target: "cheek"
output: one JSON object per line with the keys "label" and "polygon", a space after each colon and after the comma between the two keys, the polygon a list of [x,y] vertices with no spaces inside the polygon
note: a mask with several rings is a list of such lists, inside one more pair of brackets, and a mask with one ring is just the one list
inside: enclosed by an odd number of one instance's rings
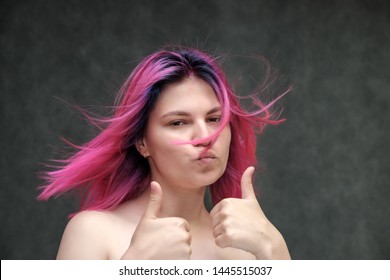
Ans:
{"label": "cheek", "polygon": [[222,132],[220,136],[221,140],[221,153],[223,156],[223,161],[226,166],[227,163],[229,158],[231,141],[231,131],[229,127],[227,130]]}
{"label": "cheek", "polygon": [[165,162],[173,160],[176,160],[186,154],[185,145],[178,145],[174,144],[174,140],[178,139],[173,139],[165,134],[156,132],[157,133],[149,133],[149,137],[147,137],[145,141],[147,145],[150,154],[152,158],[161,160],[162,158]]}
{"label": "cheek", "polygon": [[222,131],[220,137],[219,137],[221,140],[223,148],[227,150],[227,152],[229,151],[231,140],[231,131],[230,126],[228,126]]}

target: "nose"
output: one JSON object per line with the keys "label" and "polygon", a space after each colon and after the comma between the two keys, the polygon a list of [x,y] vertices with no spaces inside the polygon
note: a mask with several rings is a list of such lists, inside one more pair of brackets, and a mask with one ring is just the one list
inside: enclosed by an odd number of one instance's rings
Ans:
{"label": "nose", "polygon": [[[196,124],[194,130],[194,135],[193,140],[201,140],[211,135],[209,128],[206,122],[200,122]],[[210,145],[211,144],[211,140],[207,140],[209,141],[202,141],[196,144],[194,144],[194,146],[199,147],[206,147]]]}
{"label": "nose", "polygon": [[209,141],[198,143],[193,146],[197,147],[206,147],[210,145],[211,143],[210,139]]}

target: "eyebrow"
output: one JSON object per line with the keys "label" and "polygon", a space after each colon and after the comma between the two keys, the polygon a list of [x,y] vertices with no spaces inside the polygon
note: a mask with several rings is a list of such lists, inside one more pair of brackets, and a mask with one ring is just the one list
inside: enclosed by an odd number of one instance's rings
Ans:
{"label": "eyebrow", "polygon": [[[161,118],[162,119],[166,117],[173,116],[183,116],[187,117],[191,115],[190,113],[185,111],[179,110],[174,110],[176,111],[171,111],[163,115]],[[207,114],[208,115],[221,111],[221,106],[217,106],[208,111]]]}

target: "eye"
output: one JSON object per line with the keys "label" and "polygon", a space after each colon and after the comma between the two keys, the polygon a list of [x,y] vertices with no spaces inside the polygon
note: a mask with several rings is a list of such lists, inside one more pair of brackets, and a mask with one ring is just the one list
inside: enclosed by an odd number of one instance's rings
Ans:
{"label": "eye", "polygon": [[213,123],[217,123],[221,121],[221,117],[219,116],[215,116],[208,118],[208,122]]}
{"label": "eye", "polygon": [[176,120],[171,122],[167,125],[172,126],[181,126],[185,124],[186,124],[186,122],[181,120]]}

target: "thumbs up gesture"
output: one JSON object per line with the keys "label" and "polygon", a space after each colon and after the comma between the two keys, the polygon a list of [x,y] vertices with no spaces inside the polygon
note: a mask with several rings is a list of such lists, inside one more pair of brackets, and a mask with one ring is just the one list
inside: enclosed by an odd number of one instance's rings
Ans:
{"label": "thumbs up gesture", "polygon": [[253,187],[252,178],[254,171],[254,167],[248,167],[243,174],[241,180],[242,199],[232,198],[228,198],[221,201],[214,207],[210,213],[211,221],[216,244],[222,248],[231,247],[244,250],[253,254],[258,259],[291,259],[285,242],[279,231],[272,225],[263,212],[256,198]]}
{"label": "thumbs up gesture", "polygon": [[122,259],[189,259],[191,252],[191,246],[190,248],[191,238],[188,222],[184,219],[176,217],[160,218],[159,215],[162,203],[162,195],[163,195],[161,187],[157,182],[151,182],[151,191],[149,203],[132,237],[130,245],[128,249],[122,257]]}

